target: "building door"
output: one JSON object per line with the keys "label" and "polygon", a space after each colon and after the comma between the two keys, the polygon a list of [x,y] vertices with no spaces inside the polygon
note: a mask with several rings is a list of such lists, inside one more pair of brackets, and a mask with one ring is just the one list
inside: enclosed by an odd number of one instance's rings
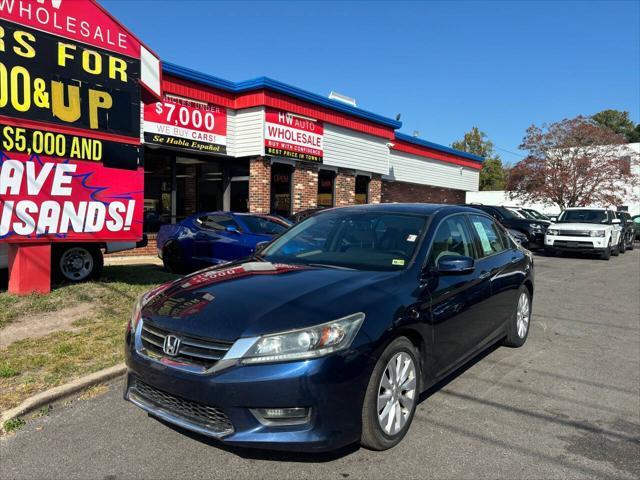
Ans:
{"label": "building door", "polygon": [[271,166],[271,213],[283,216],[289,216],[292,212],[292,177],[293,167],[285,164],[275,163]]}

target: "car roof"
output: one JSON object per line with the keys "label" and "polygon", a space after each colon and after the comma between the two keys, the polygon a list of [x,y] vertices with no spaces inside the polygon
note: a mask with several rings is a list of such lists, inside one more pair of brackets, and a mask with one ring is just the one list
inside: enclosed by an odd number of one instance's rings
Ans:
{"label": "car roof", "polygon": [[396,213],[402,213],[424,215],[434,215],[438,213],[445,212],[453,213],[462,212],[477,213],[477,211],[465,205],[441,204],[417,203],[384,203],[380,204],[367,204],[352,206],[338,207],[326,210],[337,210],[349,212],[363,212],[368,211]]}
{"label": "car roof", "polygon": [[610,209],[602,207],[568,207],[564,209],[567,210],[591,210],[602,211],[606,211],[610,210]]}

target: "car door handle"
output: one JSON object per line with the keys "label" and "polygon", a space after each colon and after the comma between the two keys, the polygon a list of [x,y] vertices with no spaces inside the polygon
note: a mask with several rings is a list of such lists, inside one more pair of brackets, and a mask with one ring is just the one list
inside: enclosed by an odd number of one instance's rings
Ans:
{"label": "car door handle", "polygon": [[478,278],[481,280],[483,280],[489,277],[490,276],[490,272],[488,271],[482,271]]}
{"label": "car door handle", "polygon": [[512,257],[511,259],[511,263],[513,264],[518,263],[519,259],[518,257]]}

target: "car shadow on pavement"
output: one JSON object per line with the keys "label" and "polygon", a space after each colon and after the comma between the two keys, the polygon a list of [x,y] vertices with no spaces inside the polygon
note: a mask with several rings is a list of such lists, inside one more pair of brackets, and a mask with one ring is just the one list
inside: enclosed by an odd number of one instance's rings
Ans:
{"label": "car shadow on pavement", "polygon": [[324,452],[296,452],[239,447],[228,445],[209,437],[182,428],[155,417],[149,414],[149,417],[178,432],[192,439],[224,451],[238,456],[244,459],[285,462],[308,463],[322,463],[334,461],[351,454],[360,449],[359,444],[352,444],[334,451]]}

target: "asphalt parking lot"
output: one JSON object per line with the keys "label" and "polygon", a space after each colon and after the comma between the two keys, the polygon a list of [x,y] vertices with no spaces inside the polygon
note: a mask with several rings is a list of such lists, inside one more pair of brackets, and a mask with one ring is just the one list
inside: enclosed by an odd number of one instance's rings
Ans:
{"label": "asphalt parking lot", "polygon": [[527,344],[521,349],[494,348],[424,396],[407,437],[397,448],[384,452],[374,452],[354,447],[328,455],[301,455],[223,448],[214,442],[167,427],[122,400],[122,381],[111,383],[107,392],[90,400],[81,400],[53,409],[49,415],[29,421],[23,429],[0,439],[0,478],[24,478],[258,478],[640,478],[640,248],[609,261],[580,258],[535,258],[537,279],[532,328]]}

